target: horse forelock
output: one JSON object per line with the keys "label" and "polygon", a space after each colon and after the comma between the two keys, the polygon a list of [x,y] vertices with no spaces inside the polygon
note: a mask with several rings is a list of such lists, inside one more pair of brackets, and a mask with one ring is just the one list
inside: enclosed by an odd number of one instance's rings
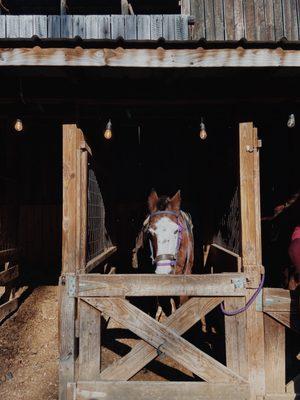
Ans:
{"label": "horse forelock", "polygon": [[157,209],[158,211],[162,211],[166,210],[167,207],[169,203],[169,199],[170,200],[168,196],[160,196],[157,202]]}

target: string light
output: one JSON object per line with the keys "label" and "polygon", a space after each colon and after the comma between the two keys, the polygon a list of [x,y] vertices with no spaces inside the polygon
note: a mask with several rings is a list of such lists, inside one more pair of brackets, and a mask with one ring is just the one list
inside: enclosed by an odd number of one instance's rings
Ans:
{"label": "string light", "polygon": [[294,114],[290,114],[288,119],[287,124],[288,128],[294,128],[295,126],[295,116]]}
{"label": "string light", "polygon": [[17,118],[14,124],[14,127],[15,131],[19,132],[23,131],[23,124],[22,120],[18,118],[18,120]]}
{"label": "string light", "polygon": [[104,138],[108,140],[110,140],[112,137],[112,124],[110,118],[109,121],[107,123],[104,133]]}
{"label": "string light", "polygon": [[201,118],[200,129],[199,135],[201,140],[205,140],[207,138],[207,134],[205,125],[203,121],[203,118]]}

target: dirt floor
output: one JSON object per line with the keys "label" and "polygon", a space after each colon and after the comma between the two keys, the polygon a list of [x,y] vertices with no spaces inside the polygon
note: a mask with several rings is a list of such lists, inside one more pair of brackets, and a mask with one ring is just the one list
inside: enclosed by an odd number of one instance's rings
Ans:
{"label": "dirt floor", "polygon": [[[21,305],[18,311],[3,323],[0,327],[0,400],[58,400],[58,331],[57,286],[42,286],[33,290]],[[110,320],[103,338],[102,357],[102,370],[117,359],[126,354],[139,340],[135,335]],[[131,379],[148,381],[161,380],[195,380],[195,376],[173,361],[162,355],[152,362],[135,376]]]}

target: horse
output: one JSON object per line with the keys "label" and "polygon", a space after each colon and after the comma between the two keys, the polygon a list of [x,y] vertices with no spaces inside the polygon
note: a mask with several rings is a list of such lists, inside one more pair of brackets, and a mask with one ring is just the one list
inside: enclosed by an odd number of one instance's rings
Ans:
{"label": "horse", "polygon": [[[152,272],[158,275],[173,274],[178,275],[191,274],[194,261],[194,248],[193,227],[192,220],[189,214],[181,210],[181,195],[179,190],[173,197],[163,196],[158,196],[156,191],[153,189],[148,198],[148,204],[149,214],[143,224],[143,226],[136,240],[136,245],[133,251],[133,267],[138,269],[138,260],[137,256],[140,249],[149,246],[150,257],[152,264]],[[182,305],[188,298],[187,296],[180,296],[179,305]],[[172,311],[176,308],[173,302],[172,307]]]}

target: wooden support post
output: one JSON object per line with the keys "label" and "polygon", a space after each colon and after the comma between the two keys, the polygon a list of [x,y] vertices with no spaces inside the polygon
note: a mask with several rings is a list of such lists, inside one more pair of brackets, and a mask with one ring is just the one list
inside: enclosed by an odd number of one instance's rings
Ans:
{"label": "wooden support post", "polygon": [[[59,400],[66,400],[67,396],[67,384],[75,381],[75,358],[76,354],[75,341],[75,329],[76,309],[77,303],[75,298],[70,295],[68,279],[72,279],[72,275],[78,273],[80,269],[85,267],[85,251],[86,221],[83,221],[83,212],[86,212],[86,206],[83,206],[83,200],[86,195],[86,177],[82,172],[86,173],[86,169],[83,168],[84,163],[88,163],[85,155],[82,159],[82,153],[81,146],[84,139],[82,131],[75,125],[63,125],[63,196],[62,249],[62,270],[63,274],[60,280],[59,319],[60,355],[59,380]],[[69,273],[68,278],[63,273]]]}
{"label": "wooden support post", "polygon": [[121,0],[121,14],[126,15],[130,14],[129,13],[129,7],[128,0]]}
{"label": "wooden support post", "polygon": [[[242,254],[243,272],[254,281],[253,289],[247,289],[246,301],[252,297],[259,284],[262,270],[261,241],[260,189],[259,184],[259,142],[257,136],[257,132],[252,123],[241,123],[239,127],[239,146],[240,168],[240,189]],[[256,310],[256,302],[246,311],[246,320],[245,339],[247,343],[247,359],[250,388],[254,396],[263,396],[265,393],[265,376],[264,353],[264,335],[263,312]]]}
{"label": "wooden support post", "polygon": [[285,392],[285,327],[266,314],[264,314],[265,347],[265,364],[266,386],[266,394],[277,394]]}

